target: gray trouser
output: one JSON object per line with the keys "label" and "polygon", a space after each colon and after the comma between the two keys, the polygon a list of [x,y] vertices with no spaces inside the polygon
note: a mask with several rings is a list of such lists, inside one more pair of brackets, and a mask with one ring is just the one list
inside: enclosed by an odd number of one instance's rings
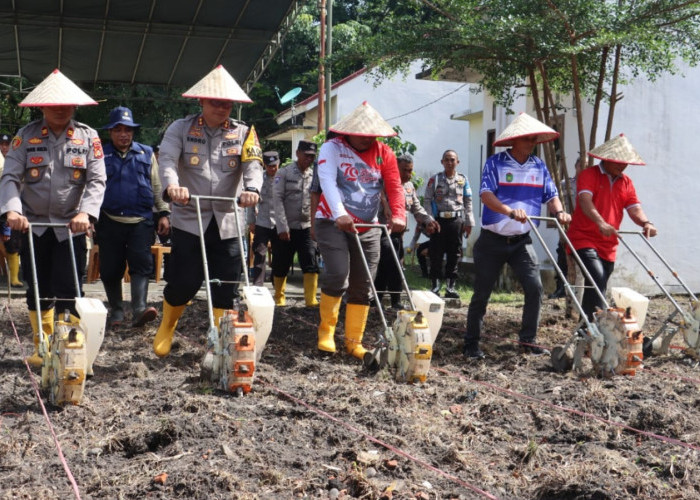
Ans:
{"label": "gray trouser", "polygon": [[[380,254],[380,238],[381,234],[379,230],[372,230],[359,234],[362,250],[359,249],[354,235],[344,232],[337,228],[334,222],[326,219],[315,219],[315,234],[324,264],[320,277],[322,293],[335,297],[340,297],[347,290],[347,303],[368,305],[371,288],[371,283],[374,279]],[[371,278],[368,274],[362,262],[360,251],[364,252],[370,268]]]}

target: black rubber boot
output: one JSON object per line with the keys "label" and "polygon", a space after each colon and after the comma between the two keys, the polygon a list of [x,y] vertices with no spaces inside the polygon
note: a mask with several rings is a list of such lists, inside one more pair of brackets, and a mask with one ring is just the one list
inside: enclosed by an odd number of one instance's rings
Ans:
{"label": "black rubber boot", "polygon": [[432,279],[432,285],[431,292],[437,295],[439,295],[441,288],[442,285],[439,279]]}
{"label": "black rubber boot", "polygon": [[109,322],[110,327],[116,327],[120,326],[124,319],[122,292],[121,281],[116,282],[103,282],[108,301],[111,311]]}
{"label": "black rubber boot", "polygon": [[461,298],[456,290],[456,280],[454,279],[449,279],[448,282],[445,293],[444,297],[447,298]]}
{"label": "black rubber boot", "polygon": [[147,307],[147,296],[149,281],[148,276],[131,275],[131,293],[132,315],[132,327],[140,327],[155,319],[157,315],[157,310],[153,307]]}
{"label": "black rubber boot", "polygon": [[429,278],[428,260],[426,256],[418,255],[418,259],[421,271],[421,274],[423,278]]}

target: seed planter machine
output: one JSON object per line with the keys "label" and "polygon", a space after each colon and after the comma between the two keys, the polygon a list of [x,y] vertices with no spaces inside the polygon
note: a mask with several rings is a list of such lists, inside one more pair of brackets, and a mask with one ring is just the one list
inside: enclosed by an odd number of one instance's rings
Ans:
{"label": "seed planter machine", "polygon": [[[560,373],[572,369],[578,373],[583,373],[583,357],[589,357],[593,366],[593,372],[597,375],[607,377],[617,374],[634,375],[637,368],[641,366],[643,359],[642,345],[643,341],[642,333],[630,308],[623,309],[611,307],[600,290],[595,284],[572,245],[563,228],[554,217],[527,217],[532,230],[550,259],[565,286],[566,291],[581,316],[581,322],[574,333],[563,346],[555,346],[551,353],[552,367]],[[575,287],[568,283],[567,279],[545,242],[538,227],[534,224],[533,220],[553,222],[590,285],[600,297],[605,305],[605,309],[596,311],[592,321],[587,318],[576,296]]]}
{"label": "seed planter machine", "polygon": [[[431,291],[410,291],[398,257],[393,246],[389,245],[401,279],[403,288],[406,292],[409,305],[408,309],[398,311],[396,320],[389,326],[372,279],[368,263],[361,246],[359,235],[354,234],[358,246],[365,270],[369,279],[383,328],[377,335],[378,341],[376,347],[365,354],[364,365],[370,370],[390,369],[393,373],[397,382],[425,383],[431,362],[434,342],[441,328],[444,311],[444,301]],[[372,224],[354,224],[358,228],[366,228],[370,230],[380,230],[389,239],[390,235],[387,226]]]}
{"label": "seed planter machine", "polygon": [[[75,259],[72,234],[65,224],[51,223],[30,223],[28,241],[29,245],[30,263],[32,271],[32,290],[36,306],[37,328],[39,335],[38,353],[42,357],[41,378],[41,388],[47,390],[50,402],[56,405],[72,404],[76,405],[80,403],[84,393],[86,377],[93,375],[93,364],[98,354],[104,338],[107,314],[107,310],[100,299],[81,297],[77,265]],[[75,305],[80,318],[71,315],[68,310],[57,314],[57,321],[45,336],[42,323],[34,244],[31,230],[35,225],[50,228],[62,228],[67,230],[75,288]]]}
{"label": "seed planter machine", "polygon": [[[652,336],[644,338],[643,350],[644,356],[668,354],[672,339],[680,331],[687,345],[684,353],[695,359],[700,359],[700,307],[697,297],[680,277],[677,272],[658,251],[641,231],[618,231],[618,238],[644,269],[670,302],[674,309],[664,321],[660,327]],[[672,275],[687,294],[689,299],[689,306],[684,309],[661,282],[657,275],[631,246],[627,240],[628,235],[631,239],[638,236]]]}
{"label": "seed planter machine", "polygon": [[201,200],[219,203],[230,203],[234,206],[240,254],[245,266],[245,249],[241,229],[239,209],[236,198],[227,197],[191,195],[191,201],[195,203],[198,219],[209,325],[207,337],[208,341],[207,351],[201,363],[201,379],[212,383],[215,387],[239,396],[249,393],[252,388],[258,364],[271,331],[274,311],[274,301],[268,289],[264,287],[251,286],[246,272],[242,273],[245,281],[241,291],[242,299],[231,309],[225,311],[217,325],[215,321],[211,293],[211,284],[224,284],[221,280],[210,278],[207,259],[201,210]]}

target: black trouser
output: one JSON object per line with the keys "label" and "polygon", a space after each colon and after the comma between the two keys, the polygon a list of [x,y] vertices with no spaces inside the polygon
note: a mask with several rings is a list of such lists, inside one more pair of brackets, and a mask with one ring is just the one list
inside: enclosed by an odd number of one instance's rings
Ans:
{"label": "black trouser", "polygon": [[[558,243],[556,251],[557,255],[557,264],[561,271],[566,279],[568,275],[568,265],[566,251],[564,243],[560,240]],[[561,276],[557,272],[556,277],[557,288],[564,286]]]}
{"label": "black trouser", "polygon": [[[82,295],[82,283],[86,262],[86,235],[82,234],[73,237],[74,255],[71,257],[69,240],[58,241],[52,228],[47,228],[41,236],[33,235],[36,268],[41,310],[46,310],[55,306],[57,313],[63,313],[67,308],[73,314],[77,316],[74,300],[52,300],[52,298],[65,299],[74,299],[77,295],[74,275],[73,258],[76,263],[81,297]],[[29,247],[28,234],[23,234],[21,256],[23,263],[23,277],[28,286],[26,300],[29,310],[36,310],[36,305],[33,287],[33,277]]]}
{"label": "black trouser", "polygon": [[[429,268],[428,264],[430,256],[429,254],[430,240],[425,241],[419,245],[416,251],[417,256],[421,270],[421,271],[426,277],[429,276]],[[428,250],[428,255],[423,255],[424,250]]]}
{"label": "black trouser", "polygon": [[539,322],[542,297],[542,287],[537,258],[529,234],[507,237],[483,229],[474,246],[474,292],[469,306],[465,336],[465,343],[468,349],[473,349],[478,346],[484,317],[489,299],[504,264],[508,263],[514,271],[523,289],[525,300],[519,337],[521,342],[534,342]]}
{"label": "black trouser", "polygon": [[401,270],[397,268],[397,264],[392,254],[391,247],[392,245],[400,261],[403,256],[403,241],[402,234],[394,233],[391,234],[391,241],[387,238],[383,230],[380,242],[380,257],[377,269],[376,277],[374,283],[378,294],[381,300],[384,291],[389,291],[393,302],[399,301],[402,284],[401,277]]}
{"label": "black trouser", "polygon": [[431,279],[442,279],[442,265],[443,255],[446,255],[446,260],[444,276],[447,279],[457,279],[458,275],[458,266],[462,253],[462,233],[463,221],[462,217],[450,218],[452,219],[438,218],[437,220],[440,226],[440,231],[432,234],[430,238],[430,275]]}
{"label": "black trouser", "polygon": [[115,221],[102,212],[96,230],[96,242],[99,246],[100,266],[100,275],[103,282],[112,283],[121,281],[128,263],[130,275],[150,277],[153,271],[153,263],[151,248],[155,240],[154,225],[153,220],[146,220],[133,224],[128,224]]}
{"label": "black trouser", "polygon": [[252,283],[257,286],[263,286],[265,279],[266,263],[268,251],[268,243],[272,242],[273,248],[277,239],[277,232],[275,228],[267,228],[256,224],[252,246],[254,256],[253,265],[250,278]]}
{"label": "black trouser", "polygon": [[4,246],[7,253],[20,253],[22,246],[22,231],[11,230],[10,238],[6,241],[4,241]]}
{"label": "black trouser", "polygon": [[[221,240],[216,220],[213,216],[206,230],[204,236],[209,275],[210,280],[218,279],[229,283],[211,284],[212,303],[215,308],[232,309],[234,298],[238,297],[238,282],[241,278],[242,264],[238,238]],[[203,263],[199,236],[185,231],[174,228],[172,234],[172,250],[169,265],[173,267],[169,275],[169,280],[164,290],[164,298],[170,305],[177,306],[185,304],[193,298],[201,286],[204,278]]]}
{"label": "black trouser", "polygon": [[317,258],[316,244],[312,239],[310,233],[310,227],[305,229],[292,229],[289,231],[290,237],[290,241],[284,241],[278,238],[273,241],[273,246],[272,273],[274,277],[286,277],[291,267],[295,253],[297,253],[302,273],[319,273]]}
{"label": "black trouser", "polygon": [[[591,248],[584,248],[576,250],[578,255],[591,276],[594,282],[602,294],[605,295],[608,281],[614,269],[614,262],[605,260],[600,258],[595,249]],[[592,286],[590,282],[586,277],[585,281],[586,287],[584,291],[581,307],[588,318],[591,321],[596,308],[605,309],[605,303]]]}

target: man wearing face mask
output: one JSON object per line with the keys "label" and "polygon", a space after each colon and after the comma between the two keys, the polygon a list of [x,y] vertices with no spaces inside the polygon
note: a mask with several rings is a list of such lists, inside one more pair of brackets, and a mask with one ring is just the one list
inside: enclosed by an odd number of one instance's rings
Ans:
{"label": "man wearing face mask", "polygon": [[[128,262],[131,286],[132,327],[140,327],[156,318],[156,308],[147,306],[148,285],[153,265],[150,249],[155,240],[154,229],[163,237],[170,232],[168,205],[162,200],[157,161],[151,147],[134,141],[134,134],[139,125],[133,121],[131,110],[125,107],[116,107],[109,114],[109,123],[103,128],[109,131],[110,141],[104,148],[107,177],[107,186],[96,233],[96,242],[100,248],[100,274],[111,310],[110,323],[112,327],[119,326],[124,320],[121,280]],[[153,206],[157,209],[157,221],[153,220]]]}

